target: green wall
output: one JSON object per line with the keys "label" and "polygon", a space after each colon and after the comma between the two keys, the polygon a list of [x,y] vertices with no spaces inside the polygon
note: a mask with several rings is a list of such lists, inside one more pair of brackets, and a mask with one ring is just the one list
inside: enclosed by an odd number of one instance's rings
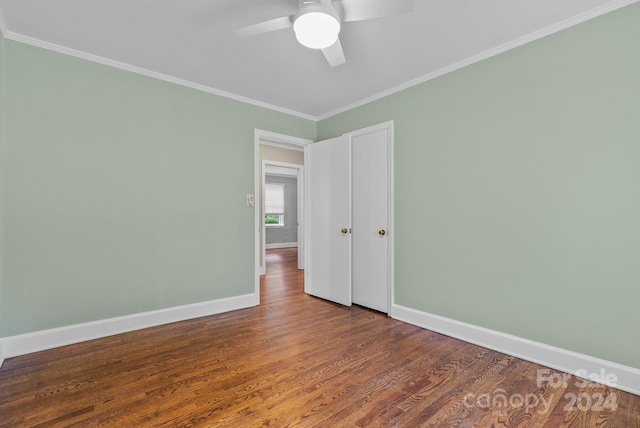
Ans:
{"label": "green wall", "polygon": [[638,3],[377,101],[319,122],[318,137],[322,139],[391,119],[395,121],[395,303],[402,305],[640,368],[640,344],[637,331],[640,321],[640,12]]}
{"label": "green wall", "polygon": [[314,122],[4,39],[1,72],[4,83],[2,97],[2,196],[4,200],[4,280],[0,310],[1,336],[6,336],[168,307],[254,293],[253,209],[246,206],[246,193],[253,193],[254,127],[307,138],[315,138],[316,126]]}

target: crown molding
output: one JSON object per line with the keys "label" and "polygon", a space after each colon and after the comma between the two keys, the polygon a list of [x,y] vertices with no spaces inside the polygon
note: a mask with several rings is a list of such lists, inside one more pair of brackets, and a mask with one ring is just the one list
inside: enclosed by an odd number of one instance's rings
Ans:
{"label": "crown molding", "polygon": [[517,39],[475,55],[453,64],[376,94],[332,111],[318,116],[317,121],[326,119],[410,88],[465,67],[550,35],[584,22],[626,6],[639,2],[640,0],[616,0],[588,11],[529,34]]}
{"label": "crown molding", "polygon": [[164,81],[208,93],[274,111],[290,115],[317,122],[317,117],[243,96],[221,90],[186,80],[122,62],[113,60],[88,53],[12,32],[7,30],[0,14],[0,26],[6,39],[53,51],[74,57],[101,64]]}
{"label": "crown molding", "polygon": [[606,4],[529,34],[514,40],[435,71],[326,113],[315,116],[242,96],[186,80],[156,72],[129,64],[105,58],[99,56],[29,37],[9,31],[0,10],[0,33],[7,39],[27,44],[120,69],[165,81],[263,108],[317,122],[337,115],[410,88],[467,66],[481,61],[584,22],[632,4],[640,2],[640,0],[615,0]]}

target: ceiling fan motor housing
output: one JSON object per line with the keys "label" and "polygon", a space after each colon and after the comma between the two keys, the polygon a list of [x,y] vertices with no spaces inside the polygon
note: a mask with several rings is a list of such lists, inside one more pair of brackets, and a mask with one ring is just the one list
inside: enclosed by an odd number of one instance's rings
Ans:
{"label": "ceiling fan motor housing", "polygon": [[304,46],[315,49],[323,49],[332,45],[337,41],[340,30],[340,17],[336,9],[329,0],[321,0],[317,2],[302,1],[298,12],[293,19],[293,27],[298,41]]}

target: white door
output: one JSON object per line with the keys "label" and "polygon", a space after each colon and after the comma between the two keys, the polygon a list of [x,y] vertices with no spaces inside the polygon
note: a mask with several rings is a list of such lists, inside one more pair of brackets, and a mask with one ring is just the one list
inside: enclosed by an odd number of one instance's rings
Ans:
{"label": "white door", "polygon": [[389,127],[375,127],[351,133],[352,141],[352,272],[352,301],[357,304],[387,313],[389,297],[389,268],[388,264],[389,244],[389,166]]}
{"label": "white door", "polygon": [[306,220],[305,224],[306,234],[305,291],[309,294],[339,303],[347,306],[351,305],[351,200],[351,153],[349,136],[342,136],[308,145],[305,149]]}

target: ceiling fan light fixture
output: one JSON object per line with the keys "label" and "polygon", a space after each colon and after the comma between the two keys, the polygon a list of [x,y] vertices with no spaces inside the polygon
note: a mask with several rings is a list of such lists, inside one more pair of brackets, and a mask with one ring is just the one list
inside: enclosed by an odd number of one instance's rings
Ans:
{"label": "ceiling fan light fixture", "polygon": [[309,11],[298,15],[295,19],[293,26],[296,37],[299,43],[309,48],[316,49],[323,49],[333,45],[337,41],[340,30],[340,23],[337,17],[324,11]]}

